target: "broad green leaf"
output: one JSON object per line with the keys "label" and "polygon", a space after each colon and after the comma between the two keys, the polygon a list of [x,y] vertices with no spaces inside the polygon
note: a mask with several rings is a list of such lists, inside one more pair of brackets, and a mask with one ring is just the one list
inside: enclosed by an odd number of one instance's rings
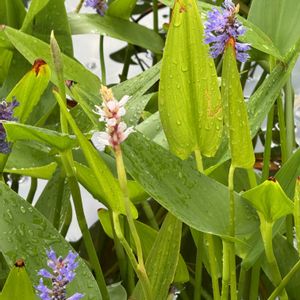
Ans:
{"label": "broad green leaf", "polygon": [[[31,3],[29,10],[31,10],[31,6],[34,4],[33,10],[30,17],[30,23],[25,24],[27,27],[22,26],[22,30],[31,35],[45,42],[49,41],[51,31],[54,31],[55,35],[63,53],[71,57],[73,56],[73,49],[71,33],[67,15],[66,8],[64,1],[59,0],[43,1],[36,0]],[[41,8],[42,4],[36,4],[33,2],[40,2],[47,4]],[[31,16],[35,13],[34,17]]]}
{"label": "broad green leaf", "polygon": [[120,19],[112,16],[108,16],[100,17],[96,14],[70,14],[69,18],[72,34],[75,35],[79,34],[96,33],[113,37],[129,43],[135,45],[148,49],[156,53],[161,53],[164,45],[162,38],[158,34],[147,28],[138,24],[125,20]]}
{"label": "broad green leaf", "polygon": [[78,144],[75,138],[70,136],[66,134],[59,133],[55,131],[50,130],[43,128],[26,125],[14,122],[5,122],[3,124],[5,128],[7,135],[8,140],[10,141],[23,140],[28,141],[33,140],[42,143],[46,144],[60,151],[64,151],[73,147]]}
{"label": "broad green leaf", "polygon": [[113,0],[109,5],[109,6],[106,13],[108,15],[127,20],[131,15],[136,3],[136,0]]}
{"label": "broad green leaf", "polygon": [[9,50],[0,48],[0,85],[2,85],[5,80],[9,69],[13,54],[13,52]]}
{"label": "broad green leaf", "polygon": [[[42,59],[49,65],[53,71],[53,65],[51,57],[49,44],[46,43],[36,38],[6,26],[3,30],[5,34],[9,40],[20,53],[32,64],[37,58]],[[79,63],[73,59],[63,54],[63,58],[65,69],[64,76],[65,74],[65,80],[72,80],[80,84],[84,89],[93,93],[97,95],[99,90],[100,82],[99,78],[86,69],[86,68]],[[52,72],[52,76],[51,81],[57,85],[57,80],[55,72]]]}
{"label": "broad green leaf", "polygon": [[22,24],[22,22],[26,14],[26,11],[24,6],[23,1],[19,0],[9,1],[11,0],[2,0],[0,3],[0,24],[5,24],[15,28],[20,28]]}
{"label": "broad green leaf", "polygon": [[33,285],[28,275],[24,266],[14,266],[11,270],[8,277],[1,294],[0,295],[0,300],[9,300],[7,299],[14,300],[20,299],[27,300],[35,300],[36,296],[33,290]]}
{"label": "broad green leaf", "polygon": [[[285,1],[277,0],[255,0],[251,2],[251,6],[248,17],[249,20],[256,25],[270,37],[276,46],[282,54],[285,54],[296,42],[299,38],[299,34],[300,24],[299,16],[300,2],[297,0],[289,0]],[[276,26],[274,26],[274,20],[276,20]]]}
{"label": "broad green leaf", "polygon": [[[129,173],[138,181],[151,196],[175,216],[188,225],[200,231],[211,233],[221,236],[228,236],[229,214],[229,204],[228,191],[227,187],[204,175],[199,173],[195,168],[194,162],[188,161],[182,161],[174,156],[168,151],[156,144],[143,137],[139,132],[130,135],[128,139],[122,146],[125,159],[125,164]],[[236,194],[236,234],[241,235],[249,233],[258,229],[259,222],[256,213],[251,207],[241,200],[238,194]]]}
{"label": "broad green leaf", "polygon": [[[0,183],[0,226],[1,230],[0,235],[0,250],[3,254],[9,265],[13,265],[16,260],[20,257],[24,259],[28,274],[34,285],[38,284],[39,277],[37,271],[47,266],[47,258],[46,251],[51,247],[55,250],[58,255],[65,256],[70,250],[74,251],[70,245],[38,211],[3,183]],[[86,263],[78,257],[79,266],[76,270],[76,276],[69,286],[68,293],[72,294],[76,292],[84,293],[87,299],[102,299],[96,282]]]}
{"label": "broad green leaf", "polygon": [[[105,199],[104,196],[104,192],[100,189],[98,183],[97,185],[97,180],[93,173],[91,169],[86,166],[79,163],[75,161],[76,172],[76,176],[81,184],[97,199],[105,204],[108,204]],[[148,195],[138,183],[132,180],[128,180],[128,188],[129,196],[130,200],[134,203],[137,203],[145,200],[149,197]],[[117,180],[115,177],[114,179],[117,184]]]}
{"label": "broad green leaf", "polygon": [[234,167],[247,168],[252,168],[255,160],[248,122],[248,117],[241,84],[240,81],[240,76],[237,67],[234,45],[234,42],[232,38],[227,44],[225,49],[222,72],[222,86],[221,90],[224,110],[224,117],[227,134],[229,135],[229,140],[231,156],[231,162]]}
{"label": "broad green leaf", "polygon": [[300,176],[300,149],[298,149],[281,168],[275,176],[281,185],[283,189],[289,198],[293,199],[294,198],[295,188],[296,181],[298,176]]}
{"label": "broad green leaf", "polygon": [[208,46],[202,42],[204,31],[195,1],[183,0],[185,1],[176,1],[168,34],[161,69],[161,77],[159,89],[159,109],[163,127],[170,146],[171,151],[181,158],[186,159],[192,151],[199,150],[206,156],[214,156],[221,140],[223,123],[222,114],[222,107],[216,72],[213,61],[209,54]]}
{"label": "broad green leaf", "polygon": [[[135,220],[135,225],[141,240],[142,248],[144,257],[147,258],[149,254],[158,235],[158,231],[147,225],[139,221]],[[181,255],[180,255],[176,271],[173,282],[180,283],[189,281],[189,275],[186,264]],[[101,208],[98,212],[98,216],[102,226],[106,234],[112,239],[114,238],[109,214],[107,210]]]}
{"label": "broad green leaf", "polygon": [[[66,179],[59,169],[53,175],[51,179],[48,181],[37,202],[34,207],[47,218],[51,224],[56,227],[60,233],[65,223],[70,224],[72,216],[70,198],[70,191],[69,186],[66,181]],[[57,220],[56,214],[60,215]]]}
{"label": "broad green leaf", "polygon": [[[77,137],[79,144],[81,147],[86,159],[89,166],[93,172],[97,180],[97,184],[99,188],[103,191],[103,196],[105,200],[113,211],[116,212],[125,214],[125,209],[123,196],[120,187],[116,182],[111,172],[106,165],[100,156],[97,151],[81,132],[78,128],[75,121],[67,110],[67,109],[63,101],[60,97],[58,93],[54,92],[54,94],[59,104],[61,111],[67,120],[74,133]],[[137,211],[134,205],[131,205],[132,213],[135,218],[137,217]]]}
{"label": "broad green leaf", "polygon": [[32,23],[35,16],[47,5],[50,0],[38,1],[40,0],[34,0],[32,1],[31,2],[28,11],[23,22],[21,30],[25,32],[31,24]]}
{"label": "broad green leaf", "polygon": [[[170,285],[173,281],[178,262],[181,240],[182,223],[170,213],[168,213],[146,260],[146,269],[151,285],[153,299],[166,299],[168,294]],[[138,283],[133,293],[133,299],[145,299],[143,295],[141,284]]]}
{"label": "broad green leaf", "polygon": [[51,76],[51,72],[47,64],[46,65],[43,61],[37,60],[34,64],[32,69],[22,78],[9,94],[6,98],[7,101],[12,101],[14,96],[20,104],[14,111],[14,115],[20,123],[25,123],[33,109],[37,104],[48,85]]}
{"label": "broad green leaf", "polygon": [[39,178],[50,179],[57,166],[57,163],[53,161],[52,157],[50,156],[48,147],[45,149],[36,143],[32,141],[27,142],[21,141],[16,141],[13,146],[4,170],[5,172],[12,173]]}
{"label": "broad green leaf", "polygon": [[271,179],[265,181],[261,184],[254,188],[247,191],[242,194],[242,197],[248,200],[264,217],[267,222],[272,223],[281,218],[289,214],[293,213],[294,204],[285,194],[277,180],[274,181]]}

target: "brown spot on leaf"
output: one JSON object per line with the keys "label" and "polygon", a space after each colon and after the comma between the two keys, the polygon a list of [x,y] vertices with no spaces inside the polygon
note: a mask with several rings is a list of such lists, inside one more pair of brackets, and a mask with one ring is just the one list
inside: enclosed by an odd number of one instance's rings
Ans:
{"label": "brown spot on leaf", "polygon": [[31,68],[35,71],[36,75],[36,77],[39,73],[40,69],[41,66],[46,64],[46,62],[45,61],[41,59],[37,59],[37,61],[36,59],[33,65],[33,68]]}
{"label": "brown spot on leaf", "polygon": [[16,260],[15,265],[16,267],[20,268],[25,266],[25,263],[23,259],[21,258],[20,258]]}

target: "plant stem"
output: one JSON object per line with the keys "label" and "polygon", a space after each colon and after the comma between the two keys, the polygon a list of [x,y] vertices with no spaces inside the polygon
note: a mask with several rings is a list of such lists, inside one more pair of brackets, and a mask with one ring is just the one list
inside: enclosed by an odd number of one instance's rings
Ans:
{"label": "plant stem", "polygon": [[277,107],[279,124],[280,132],[279,131],[280,135],[281,155],[281,159],[283,165],[287,160],[287,147],[286,132],[285,119],[283,107],[282,97],[280,95],[277,99]]}
{"label": "plant stem", "polygon": [[198,232],[198,238],[196,246],[197,250],[196,255],[196,259],[195,276],[194,295],[194,300],[199,300],[201,299],[202,285],[202,273],[203,251],[204,253],[203,244],[203,234],[202,232]]}
{"label": "plant stem", "polygon": [[269,176],[269,169],[271,153],[272,132],[273,126],[274,110],[274,106],[273,105],[268,115],[267,125],[266,136],[264,147],[263,167],[262,172],[262,176],[261,180],[262,182],[266,180]]}
{"label": "plant stem", "polygon": [[87,252],[93,269],[94,269],[95,273],[96,280],[98,284],[103,300],[108,300],[110,299],[106,285],[103,273],[99,262],[96,250],[94,246],[90,232],[87,225],[83,209],[82,201],[79,186],[77,180],[75,176],[68,176],[68,182],[70,186],[72,196],[78,221],[79,226],[82,233],[83,239],[85,246]]}
{"label": "plant stem", "polygon": [[288,273],[281,281],[277,288],[274,290],[268,299],[269,300],[273,300],[281,293],[284,288],[295,274],[300,268],[300,259],[292,268]]}
{"label": "plant stem", "polygon": [[55,207],[54,214],[53,226],[59,231],[60,221],[61,210],[62,206],[64,191],[65,181],[65,177],[60,176],[62,177],[59,178],[57,194],[56,199],[56,203]]}
{"label": "plant stem", "polygon": [[32,204],[37,188],[37,178],[33,177],[31,177],[31,182],[30,189],[27,196],[26,201],[30,203],[31,204]]}
{"label": "plant stem", "polygon": [[153,11],[153,28],[154,32],[158,33],[159,32],[158,23],[158,0],[153,0],[153,5],[152,3]]}
{"label": "plant stem", "polygon": [[254,265],[251,270],[251,276],[250,291],[250,295],[249,299],[252,300],[257,300],[258,298],[259,281],[260,277],[260,260],[258,260]]}
{"label": "plant stem", "polygon": [[126,49],[125,57],[123,67],[122,74],[120,76],[121,82],[125,81],[127,78],[130,65],[131,59],[131,55],[132,45],[130,44],[129,43]]}
{"label": "plant stem", "polygon": [[300,258],[300,179],[298,176],[296,183],[294,201],[294,211],[293,215],[294,215],[295,228],[297,243],[298,254]]}
{"label": "plant stem", "polygon": [[148,201],[148,200],[141,202],[141,204],[142,206],[145,214],[148,220],[151,227],[157,230],[159,230],[159,227],[154,214],[152,210],[151,206]]}
{"label": "plant stem", "polygon": [[113,218],[114,226],[116,234],[122,245],[130,261],[132,266],[141,282],[143,290],[145,297],[145,299],[150,300],[152,299],[152,294],[150,282],[145,270],[144,266],[139,264],[134,255],[132,250],[130,246],[124,237],[124,236],[122,232],[119,220],[119,217],[117,213],[113,212]]}
{"label": "plant stem", "polygon": [[74,12],[77,13],[79,13],[81,9],[84,2],[84,0],[80,0],[80,1],[77,6]]}
{"label": "plant stem", "polygon": [[[121,190],[123,194],[125,207],[126,215],[130,230],[132,236],[135,244],[137,256],[138,264],[138,270],[142,278],[141,283],[143,287],[144,292],[148,294],[149,291],[151,291],[150,281],[147,275],[144,263],[141,242],[137,230],[135,226],[131,211],[130,204],[131,203],[129,198],[126,173],[121,149],[119,144],[115,149],[115,154],[118,178]],[[125,250],[127,253],[126,249]]]}
{"label": "plant stem", "polygon": [[228,298],[229,287],[230,277],[230,261],[229,263],[230,257],[230,246],[228,242],[223,240],[223,262],[222,281],[222,288],[221,299],[223,300],[227,300]]}
{"label": "plant stem", "polygon": [[[265,249],[266,257],[271,270],[273,276],[272,280],[273,284],[277,287],[279,286],[282,280],[279,268],[273,251],[272,237],[272,231],[273,223],[267,222],[261,214],[259,214],[260,218],[261,225],[260,226],[262,236]],[[283,300],[288,298],[285,290],[283,290],[281,294],[281,299]]]}
{"label": "plant stem", "polygon": [[[218,279],[218,273],[217,269],[216,260],[213,237],[211,234],[205,233],[204,238],[207,242],[207,244],[209,260],[213,290],[214,299],[216,300],[220,299],[220,295]],[[201,152],[200,150],[195,150],[195,156],[197,168],[200,173],[203,173],[203,162]],[[195,287],[195,296],[194,299],[200,299],[201,297],[201,282],[199,286],[198,283]],[[201,259],[203,255],[204,254],[198,253],[199,251],[203,251],[203,247],[199,247],[197,246],[197,257],[198,259],[198,255]],[[202,259],[201,262],[196,261],[196,268],[198,263],[202,264]],[[200,288],[200,293],[196,290]],[[196,279],[198,275],[196,272]],[[201,273],[202,271],[202,267],[201,268]],[[198,298],[196,298],[196,294]]]}
{"label": "plant stem", "polygon": [[106,85],[106,68],[104,54],[104,36],[102,35],[100,35],[99,48],[100,63],[101,69],[101,80],[103,85]]}
{"label": "plant stem", "polygon": [[291,79],[289,79],[286,84],[284,88],[285,94],[285,106],[286,120],[287,140],[287,158],[288,158],[292,155],[294,146],[294,139],[295,135],[294,132],[294,99],[293,90],[291,82]]}

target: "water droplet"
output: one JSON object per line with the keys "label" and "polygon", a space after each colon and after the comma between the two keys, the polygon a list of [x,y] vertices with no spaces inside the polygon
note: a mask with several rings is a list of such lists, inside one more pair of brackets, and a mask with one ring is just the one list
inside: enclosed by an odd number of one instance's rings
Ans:
{"label": "water droplet", "polygon": [[22,213],[25,213],[26,211],[26,209],[22,206],[21,205],[20,209]]}

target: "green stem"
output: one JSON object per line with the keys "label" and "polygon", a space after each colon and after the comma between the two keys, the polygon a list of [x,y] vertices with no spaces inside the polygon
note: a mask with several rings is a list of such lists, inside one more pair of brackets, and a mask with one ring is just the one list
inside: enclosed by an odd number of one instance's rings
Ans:
{"label": "green stem", "polygon": [[259,298],[258,295],[259,286],[260,272],[260,260],[257,260],[257,261],[254,265],[251,270],[251,276],[250,291],[250,295],[249,300],[256,300]]}
{"label": "green stem", "polygon": [[101,74],[101,80],[103,85],[106,85],[106,68],[104,54],[104,36],[102,35],[100,35],[99,50],[100,58]]}
{"label": "green stem", "polygon": [[14,192],[18,193],[19,189],[19,185],[20,175],[14,174],[9,175],[11,176],[11,188]]}
{"label": "green stem", "polygon": [[293,90],[292,86],[291,79],[289,79],[286,84],[284,88],[285,94],[285,104],[286,120],[287,140],[287,158],[288,158],[292,155],[294,146],[294,137],[295,139],[294,132],[294,99]]}
{"label": "green stem", "polygon": [[119,183],[123,194],[126,213],[126,215],[130,230],[135,244],[137,256],[138,264],[138,270],[143,273],[142,276],[145,279],[140,281],[142,285],[147,284],[143,288],[145,292],[151,291],[150,282],[146,272],[143,256],[141,242],[136,228],[134,222],[131,211],[130,204],[131,203],[129,198],[126,173],[121,149],[119,144],[115,149],[115,154],[117,170]]}
{"label": "green stem", "polygon": [[157,230],[159,230],[159,227],[154,214],[150,204],[149,204],[148,200],[141,202],[141,204],[142,206],[145,214],[148,220],[151,227]]}
{"label": "green stem", "polygon": [[60,177],[59,180],[58,184],[58,188],[55,207],[54,214],[53,226],[59,231],[60,221],[61,211],[63,199],[65,182],[65,177]]}
{"label": "green stem", "polygon": [[283,107],[282,97],[280,95],[277,99],[278,120],[279,121],[280,135],[281,154],[281,159],[283,165],[287,160],[287,141],[286,132],[285,119]]}
{"label": "green stem", "polygon": [[296,235],[298,248],[297,246],[299,258],[300,256],[300,179],[298,176],[296,183],[295,193],[294,200],[294,215],[295,229]]}
{"label": "green stem", "polygon": [[129,43],[126,49],[125,57],[123,67],[122,73],[120,77],[121,81],[122,82],[126,80],[128,75],[129,67],[130,67],[131,55],[132,45],[130,44]]}
{"label": "green stem", "polygon": [[85,0],[80,0],[80,1],[77,6],[74,12],[77,13],[79,13]]}
{"label": "green stem", "polygon": [[201,299],[202,285],[202,275],[203,255],[203,251],[204,253],[203,244],[203,236],[202,232],[198,232],[198,238],[196,246],[197,250],[196,255],[196,259],[195,276],[194,295],[194,300],[199,300]]}
{"label": "green stem", "polygon": [[26,201],[30,203],[31,204],[32,204],[37,188],[38,183],[37,182],[37,178],[33,177],[31,177],[31,182],[30,189],[27,196]]}
{"label": "green stem", "polygon": [[248,273],[243,264],[241,266],[238,283],[238,299],[240,300],[245,299],[245,295],[248,294],[249,282],[247,279],[247,275]]}
{"label": "green stem", "polygon": [[230,277],[230,246],[228,242],[223,240],[223,262],[222,281],[222,286],[221,299],[223,300],[227,300],[228,298],[229,287]]}
{"label": "green stem", "polygon": [[103,300],[108,300],[110,299],[106,285],[103,273],[99,262],[96,250],[94,246],[90,232],[87,225],[83,209],[82,201],[79,186],[77,180],[75,176],[68,176],[68,183],[69,183],[72,196],[75,208],[77,218],[80,229],[82,233],[83,239],[84,244],[90,260],[92,268],[94,269],[96,280],[98,284]]}
{"label": "green stem", "polygon": [[[215,253],[213,236],[211,234],[205,233],[203,238],[207,241],[208,253],[210,267],[213,290],[214,298],[216,300],[220,299],[220,295],[218,279],[218,274],[216,261],[216,257]],[[203,173],[203,162],[201,152],[200,150],[195,150],[195,156],[197,168],[200,173]],[[201,283],[200,285],[196,285],[195,290],[195,296],[197,293],[197,298],[194,297],[194,299],[199,299],[201,298]],[[198,252],[204,250],[200,248],[202,247],[197,247],[197,256],[202,257],[202,254]],[[198,263],[202,263],[202,259],[201,262],[196,261],[196,267]],[[200,288],[200,293],[196,290]],[[198,274],[196,272],[196,279]],[[201,269],[202,271],[202,266]]]}
{"label": "green stem", "polygon": [[145,297],[145,299],[150,300],[152,299],[152,294],[150,282],[145,269],[143,265],[140,265],[136,259],[130,246],[124,237],[124,236],[122,232],[119,220],[119,217],[117,213],[113,212],[113,218],[114,226],[116,234],[122,245],[130,261],[132,266],[138,277],[141,282],[141,283]]}
{"label": "green stem", "polygon": [[152,5],[153,13],[153,28],[154,32],[158,33],[159,32],[158,23],[158,0],[153,0],[153,7]]}
{"label": "green stem", "polygon": [[[272,232],[273,223],[267,222],[262,215],[260,215],[260,219],[261,223],[260,227],[264,245],[265,249],[266,257],[271,271],[273,284],[277,287],[279,286],[282,280],[279,268],[273,250],[272,237],[273,239]],[[287,299],[288,299],[285,289],[281,294],[282,300]]]}
{"label": "green stem", "polygon": [[293,267],[289,272],[282,280],[278,286],[272,293],[268,299],[269,300],[274,300],[277,296],[281,295],[280,294],[291,279],[297,272],[300,268],[300,259]]}
{"label": "green stem", "polygon": [[263,167],[262,172],[262,176],[261,180],[262,182],[266,180],[269,176],[269,168],[271,153],[272,132],[273,128],[274,108],[274,107],[273,105],[268,115],[267,127],[266,136],[264,147]]}

